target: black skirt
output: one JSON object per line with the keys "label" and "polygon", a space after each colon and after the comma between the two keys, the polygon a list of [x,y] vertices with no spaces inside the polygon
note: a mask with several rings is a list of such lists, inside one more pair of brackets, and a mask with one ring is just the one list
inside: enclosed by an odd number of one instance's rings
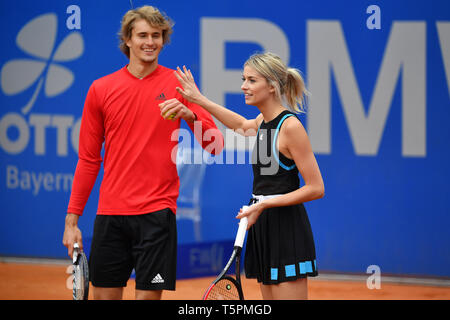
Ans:
{"label": "black skirt", "polygon": [[264,284],[275,284],[288,281],[292,281],[301,278],[318,275],[313,235],[307,213],[303,204],[298,205],[272,208],[263,211],[254,225],[249,229],[248,233],[245,256],[245,273],[247,278],[255,278]]}

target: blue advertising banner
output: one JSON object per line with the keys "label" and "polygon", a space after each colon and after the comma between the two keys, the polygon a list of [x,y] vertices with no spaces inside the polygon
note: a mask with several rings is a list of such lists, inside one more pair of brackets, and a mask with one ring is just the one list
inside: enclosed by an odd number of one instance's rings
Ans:
{"label": "blue advertising banner", "polygon": [[[248,118],[258,116],[258,109],[245,104],[240,88],[243,63],[252,53],[266,51],[277,53],[288,65],[302,70],[309,92],[307,113],[298,116],[307,130],[325,182],[325,198],[306,204],[316,243],[318,270],[365,273],[369,266],[377,265],[383,273],[450,277],[449,233],[450,211],[447,182],[450,177],[450,128],[446,123],[450,116],[450,2],[445,0],[373,1],[349,0],[344,3],[328,0],[303,2],[293,1],[234,1],[111,1],[21,0],[0,2],[0,27],[4,48],[0,53],[0,256],[67,258],[67,250],[62,244],[65,217],[77,159],[79,130],[84,101],[89,87],[94,80],[117,70],[128,62],[118,48],[118,33],[122,16],[129,8],[150,4],[165,12],[175,23],[171,42],[161,52],[159,63],[170,68],[185,65],[191,69],[202,92],[211,99]],[[249,202],[252,185],[250,155],[254,140],[237,136],[218,123],[226,139],[225,150],[219,156],[206,158],[194,139],[184,138],[180,145],[189,159],[201,159],[192,165],[178,165],[182,185],[178,223],[178,240],[181,246],[211,246],[234,239],[238,221],[234,218],[241,207]],[[91,238],[102,174],[100,174],[79,224],[86,238]],[[201,269],[195,259],[190,275]],[[178,263],[189,265],[187,256]]]}

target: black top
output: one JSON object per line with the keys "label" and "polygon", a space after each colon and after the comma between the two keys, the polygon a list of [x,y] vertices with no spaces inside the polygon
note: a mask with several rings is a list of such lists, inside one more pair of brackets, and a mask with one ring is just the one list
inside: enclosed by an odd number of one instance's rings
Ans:
{"label": "black top", "polygon": [[258,195],[270,195],[287,193],[298,189],[300,184],[298,170],[293,160],[288,158],[279,152],[275,144],[282,124],[286,118],[296,115],[290,111],[285,110],[272,120],[266,123],[263,120],[258,130],[257,137],[252,155],[252,164],[254,177],[253,186],[253,194]]}

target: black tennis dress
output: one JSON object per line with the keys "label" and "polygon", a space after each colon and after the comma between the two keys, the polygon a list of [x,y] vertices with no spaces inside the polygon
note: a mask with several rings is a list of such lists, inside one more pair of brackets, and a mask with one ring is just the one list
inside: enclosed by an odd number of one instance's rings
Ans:
{"label": "black tennis dress", "polygon": [[[318,275],[313,236],[309,220],[303,203],[297,205],[272,208],[263,211],[254,225],[249,229],[245,255],[245,272],[247,278],[255,278],[264,284],[274,284]],[[285,119],[296,115],[286,109],[274,119],[266,123],[262,122],[258,132],[252,156],[252,162],[254,178],[253,187],[253,196],[250,204],[263,200],[260,196],[271,196],[283,194],[296,190],[300,187],[299,173],[294,161],[284,156],[276,147],[277,138],[281,127]]]}

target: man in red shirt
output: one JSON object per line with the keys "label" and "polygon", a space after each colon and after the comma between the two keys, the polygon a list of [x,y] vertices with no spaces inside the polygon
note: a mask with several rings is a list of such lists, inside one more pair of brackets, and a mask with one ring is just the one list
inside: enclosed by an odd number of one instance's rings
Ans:
{"label": "man in red shirt", "polygon": [[[72,190],[67,212],[63,242],[68,249],[68,255],[72,256],[74,242],[82,243],[81,232],[77,225],[96,179],[102,162],[104,166],[104,174],[101,186],[89,261],[90,279],[94,288],[94,299],[121,299],[124,288],[134,267],[136,274],[136,299],[160,299],[162,290],[175,290],[177,233],[175,216],[179,185],[176,163],[171,159],[178,142],[173,137],[174,130],[179,129],[181,118],[186,121],[202,147],[217,153],[223,149],[223,137],[217,128],[210,114],[200,107],[185,100],[175,89],[179,84],[172,70],[158,64],[158,57],[163,47],[169,40],[172,30],[170,20],[153,7],[144,6],[127,12],[122,20],[120,48],[129,59],[129,64],[116,72],[94,81],[88,92],[83,111],[79,142],[79,158],[75,172]],[[202,137],[205,130],[212,130],[213,141],[203,141]],[[164,114],[158,106],[164,101],[168,101]],[[100,156],[103,142],[104,146],[104,159]],[[202,128],[200,135],[193,124]]]}

